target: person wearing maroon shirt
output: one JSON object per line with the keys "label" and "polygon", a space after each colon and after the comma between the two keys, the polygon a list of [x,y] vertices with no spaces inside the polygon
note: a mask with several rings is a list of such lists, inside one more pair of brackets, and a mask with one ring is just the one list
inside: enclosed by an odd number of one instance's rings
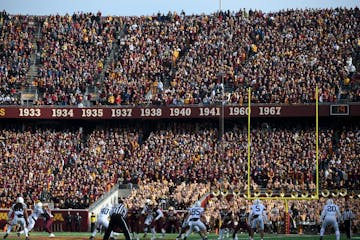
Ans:
{"label": "person wearing maroon shirt", "polygon": [[53,216],[49,207],[46,203],[44,206],[44,212],[42,216],[43,216],[44,220],[44,229],[48,234],[49,232],[49,237],[55,237],[55,236],[52,231]]}
{"label": "person wearing maroon shirt", "polygon": [[167,213],[165,217],[165,224],[164,229],[169,232],[171,233],[175,231],[176,233],[180,232],[180,218],[178,214],[175,210],[174,207],[170,206]]}
{"label": "person wearing maroon shirt", "polygon": [[246,220],[248,216],[247,215],[246,210],[245,208],[241,208],[235,213],[235,217],[237,221],[237,222],[236,226],[234,223],[233,239],[233,240],[237,240],[237,235],[238,231],[242,229],[243,230],[248,232],[250,238],[250,227]]}

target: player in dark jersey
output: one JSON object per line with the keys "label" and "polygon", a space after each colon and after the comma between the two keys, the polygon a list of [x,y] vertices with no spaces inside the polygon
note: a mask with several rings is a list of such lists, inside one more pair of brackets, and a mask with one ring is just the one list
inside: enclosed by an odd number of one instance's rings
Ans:
{"label": "player in dark jersey", "polygon": [[165,222],[164,229],[167,231],[172,233],[173,232],[179,233],[180,231],[180,218],[176,211],[175,210],[173,206],[169,207],[168,211],[165,218]]}
{"label": "player in dark jersey", "polygon": [[220,210],[219,217],[219,236],[218,238],[219,240],[224,239],[224,235],[228,232],[229,232],[232,227],[233,223],[233,221],[232,212],[227,209],[228,208],[224,208]]}
{"label": "player in dark jersey", "polygon": [[245,208],[241,208],[235,213],[233,237],[233,240],[237,240],[237,235],[238,231],[243,230],[248,232],[249,234],[249,238],[251,233],[249,224],[247,223],[247,219],[248,215]]}
{"label": "player in dark jersey", "polygon": [[128,221],[131,231],[133,235],[133,239],[136,240],[140,240],[139,233],[143,231],[142,230],[140,226],[141,226],[144,220],[140,210],[139,207],[136,207],[132,209],[128,213]]}
{"label": "player in dark jersey", "polygon": [[51,212],[51,210],[47,204],[45,204],[44,207],[44,212],[42,216],[43,216],[44,220],[44,229],[48,234],[49,232],[49,237],[55,237],[54,233],[52,231],[53,216]]}
{"label": "player in dark jersey", "polygon": [[142,213],[145,217],[144,226],[144,238],[145,238],[149,229],[151,230],[152,235],[151,239],[153,240],[156,239],[156,227],[162,228],[161,229],[162,233],[162,237],[164,236],[165,232],[165,231],[162,225],[163,225],[163,221],[164,215],[161,209],[157,207],[155,203],[153,201],[149,201],[144,207],[142,211]]}

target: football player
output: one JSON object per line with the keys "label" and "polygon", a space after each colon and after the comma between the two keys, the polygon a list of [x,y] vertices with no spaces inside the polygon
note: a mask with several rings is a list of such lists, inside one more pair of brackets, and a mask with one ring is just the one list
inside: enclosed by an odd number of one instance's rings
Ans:
{"label": "football player", "polygon": [[[188,213],[184,219],[184,220],[181,226],[180,231],[177,237],[176,236],[176,240],[183,239],[184,236],[182,235],[186,233],[186,232],[189,227],[189,221],[190,213]],[[199,230],[198,226],[195,226],[194,228],[194,232],[200,232],[200,228]]]}
{"label": "football player", "polygon": [[173,232],[173,230],[176,232],[180,232],[180,218],[176,211],[175,211],[174,207],[170,206],[166,215],[166,217],[164,229],[168,230],[171,232]]}
{"label": "football player", "polygon": [[250,238],[251,236],[251,232],[250,227],[247,221],[247,216],[246,209],[247,208],[243,207],[236,212],[235,216],[234,227],[233,236],[233,240],[237,240],[238,239],[237,236],[238,231],[242,229],[247,231],[249,235]]}
{"label": "football player", "polygon": [[205,225],[202,221],[201,219],[203,212],[204,214],[204,209],[199,201],[197,201],[194,205],[193,207],[189,208],[189,220],[188,224],[190,228],[189,229],[186,233],[184,239],[186,240],[189,235],[197,228],[201,231],[199,233],[203,240],[207,239],[207,230]]}
{"label": "football player", "polygon": [[218,239],[220,240],[224,239],[225,232],[226,233],[228,233],[232,227],[233,223],[233,219],[232,212],[230,211],[225,207],[220,210],[219,215],[220,220],[219,223],[219,235]]}
{"label": "football player", "polygon": [[[34,208],[31,214],[28,218],[28,225],[27,227],[29,233],[34,227],[36,222],[40,216],[44,213],[43,206],[42,202],[37,202],[34,206]],[[23,230],[18,233],[18,236],[20,236],[20,234],[24,234],[24,230]]]}
{"label": "football player", "polygon": [[[151,240],[157,239],[156,238],[156,226],[158,223],[161,224],[161,220],[164,218],[164,214],[160,208],[156,207],[156,204],[152,201],[150,200],[145,204],[141,214],[145,215],[144,228],[144,238],[145,238],[149,229],[151,229],[150,230],[152,234]],[[165,234],[165,231],[162,226],[161,228],[162,234],[162,238]]]}
{"label": "football player", "polygon": [[[111,204],[109,203],[102,208],[101,209],[97,216],[97,220],[95,224],[95,228],[90,237],[91,240],[95,239],[96,233],[101,231],[101,228],[103,228],[107,229],[109,225],[109,221],[110,211],[112,208]],[[113,237],[111,234],[110,237]]]}
{"label": "football player", "polygon": [[141,211],[137,205],[135,205],[135,206],[132,210],[128,212],[128,220],[129,226],[132,232],[132,239],[140,240],[139,233],[142,232],[141,227],[142,223],[144,220],[142,216]]}
{"label": "football player", "polygon": [[[9,225],[7,229],[6,233],[2,239],[6,239],[14,226],[18,224],[19,224],[24,231],[25,236],[26,236],[25,240],[29,240],[28,231],[27,224],[28,226],[28,221],[27,206],[24,202],[24,201],[23,197],[17,197],[16,203],[12,205],[12,206],[9,211],[8,216],[8,223]],[[11,221],[11,219],[12,215],[13,217]]]}
{"label": "football player", "polygon": [[338,225],[338,220],[341,220],[341,214],[338,206],[334,203],[332,199],[328,199],[323,209],[320,217],[320,221],[322,225],[320,232],[320,240],[322,240],[327,225],[332,225],[335,231],[336,239],[336,240],[340,240],[340,233]]}
{"label": "football player", "polygon": [[55,237],[54,233],[52,232],[51,228],[53,221],[53,217],[54,217],[51,212],[51,210],[48,204],[44,204],[43,214],[42,215],[44,219],[44,229],[48,234],[49,232],[49,237]]}
{"label": "football player", "polygon": [[250,239],[253,239],[254,233],[257,227],[261,228],[260,229],[261,240],[263,240],[264,236],[264,224],[267,220],[266,211],[265,212],[265,207],[261,202],[259,199],[255,199],[253,204],[251,207],[250,213],[248,218],[248,222],[249,222],[251,226],[251,230]]}

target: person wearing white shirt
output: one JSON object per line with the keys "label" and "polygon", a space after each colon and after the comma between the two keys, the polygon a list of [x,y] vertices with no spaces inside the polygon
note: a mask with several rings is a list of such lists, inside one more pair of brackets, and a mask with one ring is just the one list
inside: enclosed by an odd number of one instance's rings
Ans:
{"label": "person wearing white shirt", "polygon": [[264,224],[267,220],[267,216],[266,214],[265,207],[261,202],[259,199],[256,199],[251,207],[250,213],[249,216],[248,221],[251,227],[251,229],[250,240],[252,240],[254,236],[254,233],[257,227],[261,228],[260,229],[261,240],[263,240],[264,236]]}
{"label": "person wearing white shirt", "polygon": [[338,225],[338,219],[341,220],[341,214],[338,206],[334,203],[332,199],[328,199],[323,209],[320,217],[320,221],[322,225],[320,232],[320,240],[322,240],[325,230],[328,225],[332,225],[335,231],[336,239],[336,240],[340,240],[340,233]]}
{"label": "person wearing white shirt", "polygon": [[[92,233],[89,239],[91,240],[94,239],[98,231],[100,232],[101,228],[107,229],[109,225],[110,212],[112,208],[112,205],[109,203],[102,208],[101,209],[97,216],[97,220],[95,224],[95,228]],[[113,237],[112,233],[111,232],[110,236]]]}
{"label": "person wearing white shirt", "polygon": [[188,224],[190,228],[186,233],[184,239],[186,240],[187,238],[195,229],[199,229],[200,230],[199,234],[200,234],[203,240],[207,240],[207,230],[205,225],[202,221],[201,219],[203,212],[204,214],[204,209],[201,205],[200,201],[197,201],[194,205],[193,207],[189,208],[189,211]]}

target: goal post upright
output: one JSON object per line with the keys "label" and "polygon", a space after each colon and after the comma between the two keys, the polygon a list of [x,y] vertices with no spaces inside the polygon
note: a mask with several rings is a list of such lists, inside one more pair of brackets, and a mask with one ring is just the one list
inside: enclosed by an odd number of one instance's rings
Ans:
{"label": "goal post upright", "polygon": [[319,199],[319,125],[318,127],[319,123],[318,117],[319,119],[318,98],[318,86],[316,85],[315,93],[316,113],[315,112],[316,118],[316,124],[315,128],[316,134],[316,199]]}
{"label": "goal post upright", "polygon": [[319,123],[318,92],[318,86],[316,86],[315,93],[315,115],[316,119],[315,128],[315,138],[316,144],[315,142],[316,154],[315,159],[316,177],[315,175],[316,181],[316,188],[315,195],[311,196],[298,196],[294,197],[292,196],[288,197],[282,196],[271,197],[265,196],[267,197],[260,197],[262,196],[256,197],[251,195],[251,179],[250,175],[251,171],[251,133],[250,129],[251,125],[251,87],[248,88],[248,149],[247,147],[248,155],[247,153],[248,161],[248,176],[247,181],[248,185],[247,190],[247,199],[250,200],[258,199],[265,200],[281,200],[285,202],[285,205],[289,205],[287,201],[292,200],[306,200],[304,201],[319,200]]}
{"label": "goal post upright", "polygon": [[251,191],[250,187],[251,183],[251,179],[250,175],[251,171],[251,158],[250,154],[251,148],[251,133],[250,128],[251,124],[251,87],[249,87],[248,90],[248,137],[247,135],[248,142],[247,146],[248,168],[248,177],[247,181],[248,185],[247,190],[247,197],[250,198],[251,196]]}

